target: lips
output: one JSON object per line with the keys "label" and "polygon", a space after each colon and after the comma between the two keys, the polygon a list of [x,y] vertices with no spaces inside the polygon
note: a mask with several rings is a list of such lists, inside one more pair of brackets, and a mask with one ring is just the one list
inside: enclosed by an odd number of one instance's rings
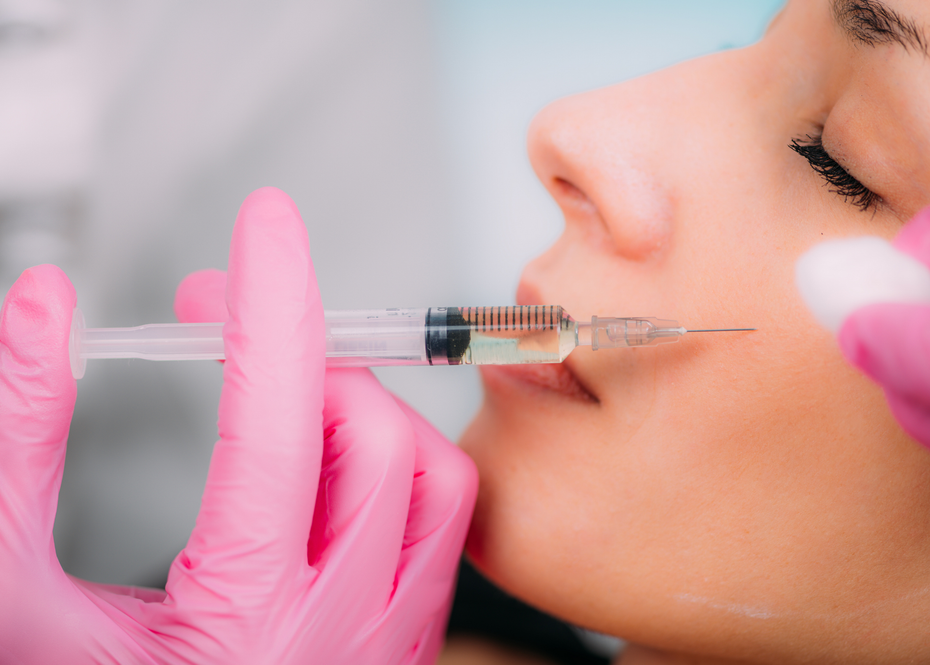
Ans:
{"label": "lips", "polygon": [[538,364],[495,366],[481,366],[483,377],[487,383],[495,384],[499,381],[511,384],[519,384],[526,388],[560,395],[579,401],[591,403],[600,402],[578,379],[565,362],[561,364]]}

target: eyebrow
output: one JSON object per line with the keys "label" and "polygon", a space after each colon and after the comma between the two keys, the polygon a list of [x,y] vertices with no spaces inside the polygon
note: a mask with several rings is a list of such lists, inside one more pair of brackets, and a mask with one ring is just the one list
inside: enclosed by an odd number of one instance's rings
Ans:
{"label": "eyebrow", "polygon": [[835,20],[851,40],[870,46],[897,43],[907,51],[914,50],[930,58],[927,36],[913,19],[902,16],[878,0],[834,0],[833,9]]}

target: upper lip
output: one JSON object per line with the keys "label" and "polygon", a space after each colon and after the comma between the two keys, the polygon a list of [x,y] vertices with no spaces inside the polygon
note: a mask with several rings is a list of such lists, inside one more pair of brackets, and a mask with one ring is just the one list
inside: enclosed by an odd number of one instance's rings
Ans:
{"label": "upper lip", "polygon": [[[600,402],[597,396],[591,389],[590,385],[578,375],[575,359],[570,355],[559,365],[527,365],[517,366],[521,369],[514,369],[515,373],[521,374],[523,379],[586,401]],[[537,288],[522,278],[517,290],[517,304],[521,306],[528,306],[546,304],[560,304],[562,303],[547,302]],[[551,383],[553,379],[558,380],[560,373],[571,382],[571,386],[556,386]]]}

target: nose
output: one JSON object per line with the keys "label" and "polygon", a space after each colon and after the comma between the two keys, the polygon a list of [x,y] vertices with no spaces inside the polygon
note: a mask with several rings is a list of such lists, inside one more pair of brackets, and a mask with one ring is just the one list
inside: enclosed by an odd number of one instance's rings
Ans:
{"label": "nose", "polygon": [[660,166],[665,138],[654,129],[663,122],[655,116],[658,110],[636,90],[631,90],[624,84],[563,99],[547,107],[534,120],[529,131],[528,150],[536,174],[563,211],[567,227],[576,226],[585,232],[585,237],[599,239],[600,243],[628,260],[647,261],[660,255],[669,244],[674,229],[675,211],[675,184],[662,176]]}

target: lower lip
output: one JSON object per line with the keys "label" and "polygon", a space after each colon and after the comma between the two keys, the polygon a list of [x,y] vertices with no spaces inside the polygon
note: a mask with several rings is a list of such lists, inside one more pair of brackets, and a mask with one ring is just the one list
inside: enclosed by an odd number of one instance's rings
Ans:
{"label": "lower lip", "polygon": [[538,392],[558,395],[582,402],[597,403],[597,398],[581,384],[572,372],[563,364],[529,364],[521,365],[482,366],[481,371],[485,384],[492,389],[498,384],[513,387],[520,387]]}

